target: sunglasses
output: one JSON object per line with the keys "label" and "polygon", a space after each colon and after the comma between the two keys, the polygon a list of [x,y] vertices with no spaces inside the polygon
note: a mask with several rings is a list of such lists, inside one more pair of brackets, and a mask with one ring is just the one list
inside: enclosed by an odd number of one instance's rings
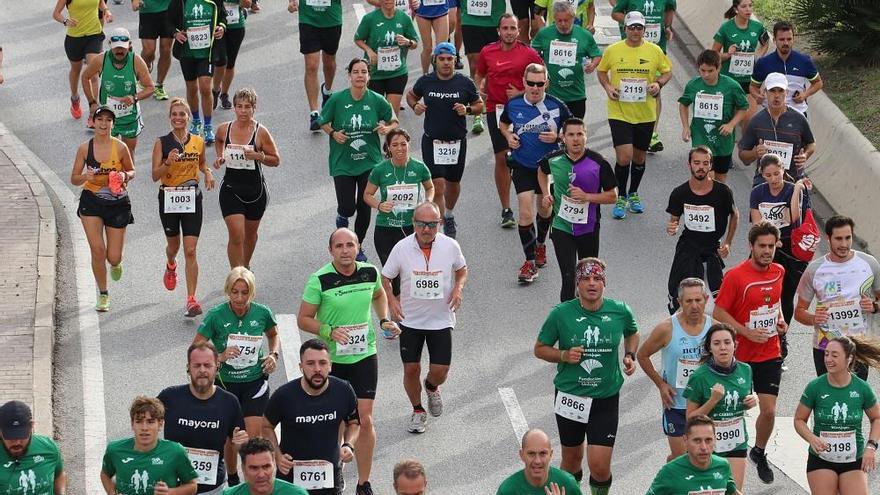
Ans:
{"label": "sunglasses", "polygon": [[634,30],[636,31],[640,31],[645,29],[645,27],[641,25],[629,25],[631,26],[627,26],[626,29]]}
{"label": "sunglasses", "polygon": [[112,36],[110,39],[111,42],[129,42],[130,38],[126,36]]}
{"label": "sunglasses", "polygon": [[546,81],[532,81],[526,80],[525,83],[527,86],[534,87],[544,87],[546,83]]}
{"label": "sunglasses", "polygon": [[415,219],[414,224],[417,228],[423,229],[425,228],[432,229],[436,228],[439,224],[441,222],[437,221],[426,222],[422,221],[416,220]]}

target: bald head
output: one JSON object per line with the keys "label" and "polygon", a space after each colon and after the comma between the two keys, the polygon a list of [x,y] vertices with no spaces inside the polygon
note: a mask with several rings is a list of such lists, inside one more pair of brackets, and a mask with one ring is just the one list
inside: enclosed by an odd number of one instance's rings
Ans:
{"label": "bald head", "polygon": [[328,247],[333,248],[334,243],[338,243],[347,241],[353,239],[357,243],[357,237],[355,233],[351,230],[347,228],[339,228],[332,232],[329,238]]}
{"label": "bald head", "polygon": [[537,428],[534,428],[527,431],[522,437],[522,442],[521,446],[523,450],[527,450],[527,447],[536,448],[545,447],[550,448],[551,444],[549,436],[542,430]]}

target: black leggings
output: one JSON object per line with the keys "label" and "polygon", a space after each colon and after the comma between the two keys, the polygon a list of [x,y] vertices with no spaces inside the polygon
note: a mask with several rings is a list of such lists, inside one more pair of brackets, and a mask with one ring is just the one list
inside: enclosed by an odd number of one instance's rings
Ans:
{"label": "black leggings", "polygon": [[338,215],[349,218],[357,214],[354,230],[358,238],[359,243],[363,244],[370,223],[371,215],[371,207],[364,202],[364,192],[366,188],[370,171],[367,171],[358,176],[335,176],[333,177],[337,201],[337,211]]}
{"label": "black leggings", "polygon": [[[393,248],[398,242],[414,232],[414,228],[412,225],[403,227],[396,227],[376,226],[374,229],[374,245],[383,267],[387,260]],[[393,292],[395,296],[400,296],[400,279],[398,275],[392,282]]]}
{"label": "black leggings", "polygon": [[597,222],[595,229],[592,233],[576,236],[553,228],[550,235],[554,249],[562,280],[562,284],[560,292],[560,301],[563,302],[575,298],[575,272],[577,261],[582,258],[598,256],[600,227]]}

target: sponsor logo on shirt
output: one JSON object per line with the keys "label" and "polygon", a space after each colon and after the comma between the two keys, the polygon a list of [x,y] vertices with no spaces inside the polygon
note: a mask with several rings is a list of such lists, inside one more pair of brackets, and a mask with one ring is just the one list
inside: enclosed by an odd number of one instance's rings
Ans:
{"label": "sponsor logo on shirt", "polygon": [[124,464],[126,464],[135,459],[131,457],[128,457],[124,459],[121,459],[121,462]]}
{"label": "sponsor logo on shirt", "polygon": [[303,416],[295,416],[295,423],[300,423],[315,424],[319,422],[334,421],[337,417],[336,411],[332,411],[334,412],[324,414]]}
{"label": "sponsor logo on shirt", "polygon": [[218,429],[221,427],[219,421],[213,421],[195,420],[183,418],[178,418],[178,425],[188,427],[194,429],[206,428],[211,429]]}
{"label": "sponsor logo on shirt", "polygon": [[160,458],[159,457],[155,457],[151,459],[152,465],[164,465],[164,461]]}
{"label": "sponsor logo on shirt", "polygon": [[35,455],[33,459],[34,464],[37,464],[42,462],[46,459],[41,455]]}
{"label": "sponsor logo on shirt", "polygon": [[457,99],[461,97],[460,92],[450,93],[444,93],[432,91],[429,91],[426,96],[435,98],[446,99]]}

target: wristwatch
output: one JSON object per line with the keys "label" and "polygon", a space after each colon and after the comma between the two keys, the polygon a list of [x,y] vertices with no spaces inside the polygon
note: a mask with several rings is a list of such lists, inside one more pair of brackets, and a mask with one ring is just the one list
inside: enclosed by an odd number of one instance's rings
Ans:
{"label": "wristwatch", "polygon": [[348,442],[344,442],[341,446],[342,447],[348,447],[354,454],[355,450],[353,446],[353,445]]}
{"label": "wristwatch", "polygon": [[277,361],[279,357],[279,353],[277,351],[273,351],[269,353],[269,356],[271,356]]}
{"label": "wristwatch", "polygon": [[873,309],[873,313],[877,313],[880,312],[880,305],[877,301],[873,301],[872,304]]}
{"label": "wristwatch", "polygon": [[634,361],[636,360],[636,356],[634,352],[630,351],[626,351],[624,355],[624,357],[629,357]]}
{"label": "wristwatch", "polygon": [[870,439],[866,441],[866,447],[869,448],[876,450],[878,449],[878,443],[876,440]]}

